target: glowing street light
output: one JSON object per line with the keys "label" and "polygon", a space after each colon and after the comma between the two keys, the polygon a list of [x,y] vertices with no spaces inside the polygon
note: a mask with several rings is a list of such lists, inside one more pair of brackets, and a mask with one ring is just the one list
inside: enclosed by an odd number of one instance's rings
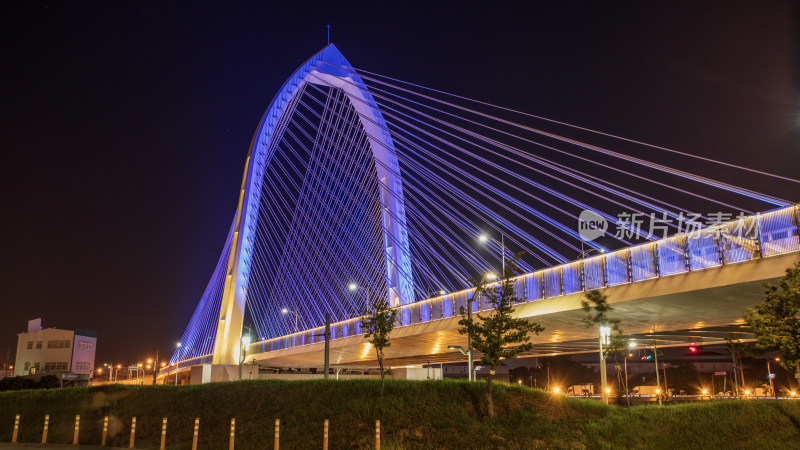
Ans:
{"label": "glowing street light", "polygon": [[[177,386],[178,376],[179,367],[178,360],[176,360],[175,366],[175,386]],[[177,349],[180,349],[182,346],[181,342],[177,342],[176,345]]]}
{"label": "glowing street light", "polygon": [[494,280],[498,278],[499,277],[495,274],[490,272],[487,272],[484,277],[488,280]]}
{"label": "glowing street light", "polygon": [[287,309],[289,308],[284,307],[281,311],[284,315],[291,313],[295,316],[295,333],[299,332],[299,315],[296,311],[292,310]]}
{"label": "glowing street light", "polygon": [[560,392],[560,388],[556,387],[554,389],[553,387],[553,392],[557,394]]}
{"label": "glowing street light", "polygon": [[[505,274],[505,254],[504,237],[504,233],[501,232],[501,238],[500,242],[501,248],[502,272],[503,274]],[[482,243],[487,243],[491,238],[485,234],[480,234],[478,240]]]}
{"label": "glowing street light", "polygon": [[[460,353],[468,357],[467,364],[468,377],[468,381],[474,381],[474,371],[473,366],[472,349],[469,345],[467,350],[460,346],[456,346],[450,345],[447,349],[454,350],[459,350]],[[468,339],[469,343],[472,341]]]}

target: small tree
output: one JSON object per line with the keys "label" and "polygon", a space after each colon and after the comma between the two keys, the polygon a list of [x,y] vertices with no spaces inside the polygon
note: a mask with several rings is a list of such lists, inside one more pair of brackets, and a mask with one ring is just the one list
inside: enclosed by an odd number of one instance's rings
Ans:
{"label": "small tree", "polygon": [[[599,356],[600,360],[601,389],[603,389],[601,396],[607,404],[607,394],[605,390],[607,386],[607,374],[605,362],[609,355],[613,355],[616,361],[617,355],[623,351],[625,344],[619,324],[619,319],[612,319],[607,315],[613,308],[608,304],[607,297],[597,290],[594,290],[584,294],[586,300],[581,301],[582,309],[589,314],[582,320],[587,328],[595,328],[606,327],[610,328],[614,333],[609,335],[609,342],[599,344],[602,351]],[[627,394],[627,378],[626,380],[626,396]]]}
{"label": "small tree", "polygon": [[[619,319],[611,319],[608,314],[613,308],[608,304],[607,297],[597,290],[593,290],[584,294],[586,300],[581,300],[582,309],[589,314],[582,320],[587,328],[602,327],[609,327],[614,332],[609,337],[609,343],[604,348],[604,356],[617,356],[625,350],[625,342],[623,338]],[[594,309],[594,314],[591,313]]]}
{"label": "small tree", "polygon": [[473,349],[482,353],[480,363],[490,368],[485,391],[489,418],[494,418],[492,391],[492,381],[495,367],[499,365],[502,359],[515,359],[519,353],[529,351],[533,345],[530,341],[529,333],[540,334],[544,329],[540,324],[523,319],[513,317],[513,303],[521,301],[515,294],[513,277],[520,272],[515,259],[507,261],[502,278],[496,286],[486,287],[484,278],[468,280],[475,286],[474,298],[477,299],[479,295],[484,295],[495,309],[488,315],[475,314],[472,318],[468,317],[466,308],[461,307],[462,318],[459,322],[459,333],[469,335],[472,341]]}
{"label": "small tree", "polygon": [[766,300],[747,309],[743,316],[746,323],[750,326],[757,341],[756,348],[760,352],[780,352],[781,356],[780,365],[790,371],[794,369],[796,378],[800,383],[800,316],[800,261],[792,267],[786,269],[786,275],[777,286],[768,283],[764,284],[766,291]]}
{"label": "small tree", "polygon": [[374,301],[370,300],[372,310],[366,313],[360,320],[362,329],[365,333],[364,336],[375,349],[380,369],[381,381],[381,398],[384,393],[384,388],[385,374],[383,361],[384,355],[384,349],[390,346],[390,334],[394,327],[398,311],[389,307],[388,303],[385,298],[380,298]]}

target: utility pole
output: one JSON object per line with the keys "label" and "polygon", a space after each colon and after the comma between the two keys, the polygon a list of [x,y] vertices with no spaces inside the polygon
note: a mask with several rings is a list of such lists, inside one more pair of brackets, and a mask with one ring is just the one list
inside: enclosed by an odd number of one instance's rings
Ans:
{"label": "utility pole", "polygon": [[608,403],[607,382],[606,359],[603,346],[604,342],[609,335],[610,337],[610,328],[601,325],[599,333],[599,347],[600,357],[601,391],[601,397],[603,401],[607,406]]}
{"label": "utility pole", "polygon": [[156,381],[159,368],[159,357],[158,348],[155,353],[155,359],[153,365],[153,385],[156,385]]}
{"label": "utility pole", "polygon": [[[468,348],[467,353],[468,361],[467,365],[468,375],[468,381],[474,381],[475,377],[473,362],[473,355],[472,338],[470,333],[467,333],[467,338],[468,342],[467,344]],[[467,305],[468,315],[468,319],[471,324],[472,316],[472,300],[470,299]]]}
{"label": "utility pole", "polygon": [[[658,390],[661,388],[659,371],[658,364],[658,355],[657,344],[655,336],[655,327],[653,333],[653,345],[654,359]],[[658,403],[660,407],[662,404],[661,395],[658,395]]]}
{"label": "utility pole", "polygon": [[736,350],[734,347],[733,343],[729,345],[733,363],[733,377],[734,385],[733,390],[734,394],[738,397],[739,391],[738,372],[737,365]]}
{"label": "utility pole", "polygon": [[330,333],[331,319],[330,313],[326,313],[326,320],[324,336],[325,341],[324,348],[324,379],[329,379],[329,363],[330,343],[331,331]]}

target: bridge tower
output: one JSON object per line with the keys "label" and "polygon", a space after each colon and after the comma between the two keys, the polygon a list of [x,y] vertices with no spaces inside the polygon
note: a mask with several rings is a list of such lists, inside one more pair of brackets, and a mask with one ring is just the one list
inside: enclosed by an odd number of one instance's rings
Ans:
{"label": "bridge tower", "polygon": [[212,363],[217,364],[237,364],[239,360],[248,282],[252,263],[262,179],[274,147],[270,145],[291,109],[290,105],[304,84],[308,83],[341,89],[352,107],[358,114],[360,124],[367,137],[377,172],[383,229],[383,250],[385,250],[387,299],[390,305],[403,305],[414,301],[413,283],[401,175],[393,141],[386,129],[385,121],[373,98],[353,68],[333,44],[327,46],[300,66],[283,85],[266,110],[253,137],[245,165],[233,227],[222,296],[216,330]]}

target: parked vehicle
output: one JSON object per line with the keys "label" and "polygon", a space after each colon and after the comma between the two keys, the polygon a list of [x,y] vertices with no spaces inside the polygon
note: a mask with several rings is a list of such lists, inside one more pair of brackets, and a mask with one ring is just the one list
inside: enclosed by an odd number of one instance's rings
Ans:
{"label": "parked vehicle", "polygon": [[589,396],[594,395],[594,387],[592,383],[584,384],[575,385],[568,387],[567,392],[568,395],[577,396]]}

